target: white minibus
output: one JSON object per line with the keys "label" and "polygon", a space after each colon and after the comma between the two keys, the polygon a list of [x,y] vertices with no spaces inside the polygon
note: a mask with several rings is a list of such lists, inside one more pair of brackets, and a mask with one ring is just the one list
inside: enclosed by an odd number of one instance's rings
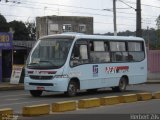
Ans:
{"label": "white minibus", "polygon": [[137,84],[146,82],[147,78],[147,60],[145,43],[144,39],[137,37],[111,36],[94,35],[74,34],[59,34],[55,35],[51,35],[43,37],[38,40],[33,48],[30,53],[26,62],[25,73],[25,78],[24,82],[25,90],[29,90],[32,96],[36,97],[41,95],[43,91],[56,92],[63,92],[70,96],[75,96],[78,91],[83,90],[91,91],[95,91],[100,88],[110,87],[113,91],[117,91],[121,92],[126,90],[126,86],[130,84]]}

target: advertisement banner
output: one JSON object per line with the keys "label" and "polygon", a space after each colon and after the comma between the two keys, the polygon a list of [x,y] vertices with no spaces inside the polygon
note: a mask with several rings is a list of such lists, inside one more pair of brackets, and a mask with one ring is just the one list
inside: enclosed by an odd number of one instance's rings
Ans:
{"label": "advertisement banner", "polygon": [[2,82],[2,51],[0,49],[0,82]]}
{"label": "advertisement banner", "polygon": [[10,84],[19,84],[20,79],[22,71],[24,65],[13,65],[12,73],[11,77]]}
{"label": "advertisement banner", "polygon": [[10,33],[0,32],[0,49],[12,49],[13,45],[12,42],[13,36],[12,38],[12,33]]}

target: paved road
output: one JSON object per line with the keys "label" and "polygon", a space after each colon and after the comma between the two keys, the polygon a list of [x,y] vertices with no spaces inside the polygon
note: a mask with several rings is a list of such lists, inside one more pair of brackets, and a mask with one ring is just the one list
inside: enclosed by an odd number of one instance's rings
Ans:
{"label": "paved road", "polygon": [[58,101],[73,100],[77,100],[87,98],[100,97],[116,95],[129,94],[133,93],[137,93],[147,91],[149,92],[160,91],[160,84],[142,84],[140,85],[128,86],[127,91],[123,93],[115,93],[110,90],[112,89],[103,89],[95,93],[91,93],[83,92],[79,93],[78,96],[70,98],[71,97],[66,97],[66,96],[62,94],[52,93],[44,93],[42,97],[35,98],[30,96],[29,92],[21,90],[11,91],[0,91],[0,108],[7,108],[5,107],[13,108],[15,113],[16,114],[17,114],[21,113],[22,107],[28,105],[33,105],[44,103],[50,104]]}
{"label": "paved road", "polygon": [[160,110],[159,112],[160,104],[160,100],[151,100],[147,101],[130,103],[127,103],[115,105],[98,107],[97,108],[83,109],[78,110],[74,111],[67,112],[61,113],[52,113],[52,115],[48,115],[36,117],[19,117],[20,119],[27,120],[108,120],[118,120],[116,119],[125,120],[152,120],[160,120]]}

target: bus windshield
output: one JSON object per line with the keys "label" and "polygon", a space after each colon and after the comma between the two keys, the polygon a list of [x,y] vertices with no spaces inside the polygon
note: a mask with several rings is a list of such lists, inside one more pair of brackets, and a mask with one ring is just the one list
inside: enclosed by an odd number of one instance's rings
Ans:
{"label": "bus windshield", "polygon": [[40,39],[37,43],[36,45],[31,52],[28,58],[26,63],[28,68],[43,69],[55,69],[59,68],[63,66],[67,58],[68,53],[70,48],[73,41],[72,39],[56,38],[47,38],[43,39]]}

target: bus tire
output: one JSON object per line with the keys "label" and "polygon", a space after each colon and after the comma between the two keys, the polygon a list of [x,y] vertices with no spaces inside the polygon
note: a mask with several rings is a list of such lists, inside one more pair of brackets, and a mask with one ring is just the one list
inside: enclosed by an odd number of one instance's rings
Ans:
{"label": "bus tire", "polygon": [[126,78],[125,77],[121,77],[120,82],[119,80],[119,85],[115,87],[112,87],[112,90],[115,92],[124,92],[126,89],[128,83]]}
{"label": "bus tire", "polygon": [[77,82],[76,82],[72,80],[71,80],[68,85],[67,93],[66,91],[65,94],[70,97],[76,96],[78,88],[78,86]]}
{"label": "bus tire", "polygon": [[43,91],[37,90],[30,90],[30,94],[34,97],[38,97],[41,96]]}

